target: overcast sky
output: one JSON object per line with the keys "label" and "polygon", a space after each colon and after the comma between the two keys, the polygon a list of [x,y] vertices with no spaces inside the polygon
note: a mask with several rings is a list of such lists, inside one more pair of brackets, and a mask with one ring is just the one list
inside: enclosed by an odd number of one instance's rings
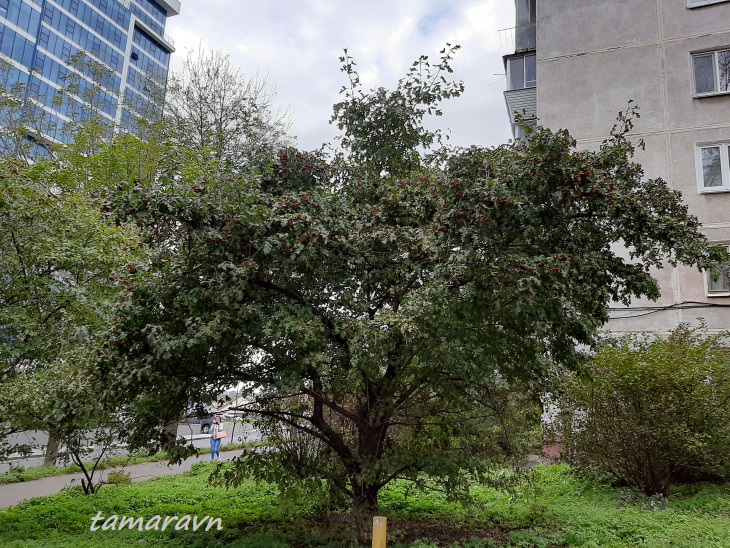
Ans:
{"label": "overcast sky", "polygon": [[418,56],[425,53],[435,63],[446,42],[462,45],[453,62],[454,78],[464,80],[465,94],[443,104],[444,115],[437,122],[438,127],[450,129],[450,143],[457,145],[499,145],[511,137],[503,93],[505,88],[499,30],[514,26],[514,3],[510,0],[283,0],[268,1],[234,0],[182,0],[181,14],[168,20],[167,32],[174,40],[177,50],[173,56],[172,69],[178,68],[187,51],[201,46],[229,54],[234,64],[240,65],[246,75],[265,74],[276,91],[278,99],[289,109],[292,129],[300,149],[311,150],[332,139],[338,132],[329,123],[333,104],[340,100],[339,91],[348,81],[340,70],[339,58],[346,47],[355,60],[365,89],[384,86],[392,89]]}

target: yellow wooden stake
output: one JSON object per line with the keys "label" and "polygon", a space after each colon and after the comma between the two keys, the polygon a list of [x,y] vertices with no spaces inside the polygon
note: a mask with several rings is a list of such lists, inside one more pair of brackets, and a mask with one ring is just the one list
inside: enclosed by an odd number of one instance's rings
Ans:
{"label": "yellow wooden stake", "polygon": [[372,548],[386,548],[387,534],[387,518],[380,516],[375,516],[373,519],[373,525]]}

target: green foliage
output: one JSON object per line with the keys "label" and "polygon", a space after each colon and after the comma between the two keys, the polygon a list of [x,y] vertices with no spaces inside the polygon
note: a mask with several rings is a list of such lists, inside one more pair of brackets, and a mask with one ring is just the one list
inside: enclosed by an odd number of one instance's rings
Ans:
{"label": "green foliage", "polygon": [[[69,80],[57,99],[71,103],[72,120],[57,130],[73,140],[68,144],[45,144],[46,155],[29,164],[23,149],[5,151],[8,155],[0,165],[0,280],[0,424],[0,434],[21,430],[42,430],[50,433],[46,462],[55,463],[59,446],[83,466],[81,449],[93,440],[102,446],[113,440],[118,415],[105,407],[98,397],[94,367],[101,337],[111,321],[112,305],[120,289],[115,282],[120,270],[125,270],[143,258],[137,229],[129,223],[118,223],[103,206],[109,192],[121,181],[131,177],[153,179],[159,155],[154,148],[127,135],[112,142],[112,127],[101,114],[101,102],[110,80],[109,70],[81,52],[70,60]],[[29,133],[26,125],[7,128],[22,140]],[[3,447],[3,451],[14,451],[15,447]]]}
{"label": "green foliage", "polygon": [[671,484],[695,480],[727,478],[730,473],[730,361],[722,338],[706,336],[700,331],[682,325],[665,339],[654,340],[637,335],[606,341],[583,375],[564,374],[557,404],[562,411],[557,430],[573,462],[596,467],[649,494],[664,493]]}
{"label": "green foliage", "polygon": [[398,177],[419,169],[421,161],[419,149],[428,149],[435,144],[441,144],[443,134],[423,128],[424,116],[442,116],[440,104],[443,100],[460,96],[464,89],[463,82],[448,81],[446,76],[452,73],[451,60],[461,46],[446,44],[438,64],[431,64],[425,55],[420,56],[412,65],[406,75],[399,82],[396,90],[391,91],[381,88],[364,92],[353,60],[346,51],[340,59],[342,70],[349,79],[349,87],[343,86],[340,93],[345,95],[345,100],[334,105],[332,120],[342,132],[342,145],[348,152],[351,163],[376,176],[386,173],[391,176]]}
{"label": "green foliage", "polygon": [[[172,144],[160,142],[170,134],[162,131],[159,119],[162,111],[153,104],[134,106],[143,133],[140,138],[125,134],[115,137],[114,124],[103,115],[104,102],[113,80],[109,69],[81,51],[68,61],[71,69],[56,102],[67,105],[70,119],[62,128],[41,128],[39,114],[27,89],[10,81],[10,70],[4,72],[0,110],[6,123],[0,136],[0,147],[6,158],[0,166],[0,350],[0,445],[5,434],[23,430],[42,430],[50,433],[47,461],[54,463],[59,445],[86,470],[81,451],[93,433],[96,442],[107,445],[121,429],[120,419],[129,417],[99,400],[94,367],[99,349],[99,335],[113,323],[111,304],[121,291],[130,291],[127,274],[134,274],[138,266],[148,260],[136,226],[112,214],[112,206],[120,200],[119,191],[133,195],[137,186],[169,181],[169,164],[180,161],[191,177],[215,163],[206,148],[176,152]],[[237,110],[238,122],[247,115],[248,135],[264,126],[263,88],[251,88],[244,110]],[[45,144],[45,157],[31,157],[33,141],[26,140],[28,134]],[[231,83],[230,75],[217,72],[219,86],[208,93],[223,93]],[[264,145],[252,138],[246,144],[253,150]],[[1,446],[4,453],[30,448]],[[47,139],[54,136],[70,141],[52,144]],[[209,95],[210,105],[226,98]],[[277,144],[284,137],[275,132]]]}
{"label": "green foliage", "polygon": [[[344,131],[345,155],[334,158],[286,149],[256,177],[242,179],[212,163],[191,162],[183,157],[153,184],[131,183],[121,187],[111,207],[120,220],[137,223],[153,250],[153,260],[123,277],[129,297],[120,305],[103,366],[109,396],[129,404],[136,414],[132,443],[145,444],[190,401],[207,401],[224,387],[242,385],[250,402],[241,410],[263,417],[261,425],[284,450],[246,458],[227,480],[234,485],[250,472],[291,489],[286,474],[315,493],[326,482],[325,492],[352,501],[356,514],[374,511],[381,488],[399,477],[421,485],[424,475],[439,482],[452,499],[469,499],[472,481],[487,478],[494,465],[519,460],[535,441],[522,434],[540,419],[536,398],[551,361],[578,368],[582,358],[576,346],[591,344],[612,303],[638,296],[658,297],[658,285],[648,271],[669,261],[704,266],[724,255],[709,245],[679,195],[660,180],[644,180],[625,135],[632,121],[628,113],[597,152],[579,152],[567,131],[538,130],[527,141],[490,149],[446,150],[428,163],[418,150],[433,143],[421,120],[459,90],[418,63],[395,92],[360,92],[349,59],[343,60],[355,88],[334,112]],[[437,71],[449,72],[450,52],[445,52]],[[611,250],[628,245],[630,261]]]}
{"label": "green foliage", "polygon": [[54,137],[70,141],[72,145],[53,145],[49,143],[49,148],[54,151],[66,148],[84,156],[91,156],[104,144],[112,140],[116,129],[114,123],[102,114],[104,103],[113,92],[115,76],[114,70],[90,56],[83,51],[78,51],[65,64],[71,68],[63,79],[63,86],[54,99],[57,104],[64,106],[70,120],[54,132]]}
{"label": "green foliage", "polygon": [[[97,532],[89,534],[90,519],[99,511],[106,515],[116,514],[137,515],[149,518],[155,515],[191,515],[221,517],[225,529],[218,534],[226,535],[238,527],[260,520],[264,521],[281,520],[283,516],[276,506],[276,490],[264,486],[257,488],[249,481],[237,489],[227,490],[206,488],[207,478],[214,465],[206,464],[202,474],[192,474],[181,477],[165,477],[140,484],[105,486],[93,497],[85,497],[77,491],[71,491],[48,498],[25,502],[12,509],[0,512],[0,544],[15,539],[46,539],[52,532],[77,535],[85,533],[90,540],[96,536],[96,542],[103,542],[122,533]],[[184,535],[168,531],[138,534],[134,537],[166,539]],[[196,539],[214,541],[216,535],[211,531],[207,535],[199,531],[186,536],[189,541]],[[306,510],[306,503],[292,513],[288,518]]]}
{"label": "green foliage", "polygon": [[[407,547],[436,545],[464,548],[535,546],[666,547],[727,546],[727,532],[730,528],[730,491],[727,486],[699,485],[671,489],[665,509],[652,508],[650,498],[636,492],[616,489],[577,478],[566,465],[537,468],[534,480],[539,488],[536,505],[549,508],[547,515],[534,515],[533,495],[516,496],[499,489],[475,486],[476,505],[465,507],[447,501],[442,493],[414,491],[403,482],[395,482],[384,491],[380,511],[389,518],[389,546]],[[333,548],[354,545],[353,527],[340,516],[311,515],[311,504],[306,498],[284,510],[278,505],[277,489],[268,484],[248,482],[230,490],[207,488],[207,476],[215,465],[205,463],[198,474],[163,478],[143,483],[103,488],[94,499],[72,492],[22,503],[17,507],[0,512],[0,545],[18,547],[135,546],[141,539],[170,546],[247,546],[328,546]],[[91,518],[99,511],[106,516],[113,514],[132,516],[177,515],[192,514],[222,517],[225,530],[218,532],[150,532],[88,531]]]}
{"label": "green foliage", "polygon": [[37,105],[42,104],[45,98],[34,95],[25,83],[16,81],[15,77],[19,72],[11,63],[4,59],[0,59],[0,119],[3,123],[0,127],[0,157],[14,157],[26,162],[34,161],[44,154],[43,149],[36,146],[39,142],[43,142],[42,136],[48,132],[48,118],[46,112]]}
{"label": "green foliage", "polygon": [[109,473],[104,481],[104,483],[111,485],[123,485],[132,483],[131,473],[127,471],[121,470],[110,471]]}
{"label": "green foliage", "polygon": [[0,420],[4,430],[50,430],[63,437],[67,446],[80,442],[78,429],[101,427],[105,425],[98,398],[94,395],[92,366],[94,352],[110,318],[111,306],[118,290],[109,280],[117,269],[132,259],[137,246],[136,231],[131,226],[112,224],[100,208],[98,200],[84,191],[63,187],[60,177],[51,187],[46,185],[48,173],[56,170],[53,164],[40,162],[28,168],[9,158],[0,164],[0,297],[0,364]]}

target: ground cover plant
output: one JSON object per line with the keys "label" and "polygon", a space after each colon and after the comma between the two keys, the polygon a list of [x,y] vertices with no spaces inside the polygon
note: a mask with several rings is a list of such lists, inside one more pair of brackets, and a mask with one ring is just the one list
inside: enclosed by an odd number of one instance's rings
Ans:
{"label": "ground cover plant", "polygon": [[[612,547],[730,547],[730,487],[710,484],[674,487],[666,497],[647,497],[640,492],[612,487],[576,473],[567,465],[541,466],[512,484],[510,490],[475,486],[475,504],[466,507],[448,500],[438,491],[417,491],[404,482],[396,482],[381,492],[380,511],[389,518],[389,547],[421,547],[449,546],[464,548],[589,546]],[[132,485],[106,486],[94,497],[83,497],[77,489],[52,497],[27,502],[0,513],[0,544],[17,548],[130,546],[144,539],[149,545],[233,547],[356,547],[354,526],[348,515],[340,513],[322,515],[309,499],[281,501],[276,485],[248,481],[228,490],[208,486],[208,478],[215,465],[205,463],[197,466],[190,473]],[[220,516],[225,527],[220,531],[89,531],[91,519],[96,513],[134,516],[175,515]]]}

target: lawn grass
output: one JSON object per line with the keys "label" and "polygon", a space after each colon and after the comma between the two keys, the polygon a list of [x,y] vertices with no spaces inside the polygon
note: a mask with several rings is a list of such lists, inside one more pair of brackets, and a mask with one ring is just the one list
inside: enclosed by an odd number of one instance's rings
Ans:
{"label": "lawn grass", "polygon": [[[530,478],[509,492],[487,487],[474,488],[475,505],[468,507],[446,501],[441,494],[414,492],[398,482],[382,492],[380,512],[389,518],[389,548],[450,546],[464,548],[585,546],[590,547],[730,547],[730,486],[704,485],[675,488],[666,499],[649,498],[635,492],[613,488],[597,482],[581,478],[565,465],[538,467]],[[201,462],[187,475],[161,478],[138,484],[105,487],[96,496],[86,497],[77,488],[53,497],[32,500],[0,513],[0,545],[15,547],[109,547],[138,545],[144,539],[148,545],[251,548],[317,546],[345,547],[354,545],[354,531],[348,515],[317,516],[310,500],[302,500],[290,505],[281,505],[275,486],[250,482],[231,490],[209,487],[206,480],[215,465]],[[149,518],[155,515],[195,515],[221,518],[223,529],[206,531],[90,531],[91,518],[100,511],[105,518],[113,514]]]}

